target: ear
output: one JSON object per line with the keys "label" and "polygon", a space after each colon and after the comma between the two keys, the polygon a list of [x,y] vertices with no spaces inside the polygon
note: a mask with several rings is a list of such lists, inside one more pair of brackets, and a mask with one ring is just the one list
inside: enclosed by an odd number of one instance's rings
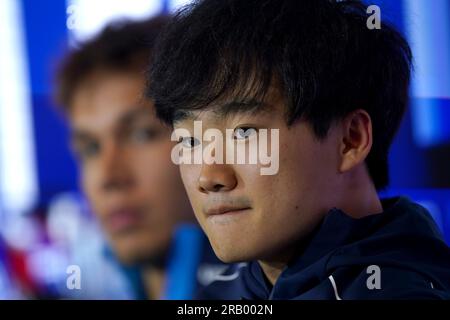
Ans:
{"label": "ear", "polygon": [[339,168],[341,173],[345,172],[364,162],[370,151],[372,146],[372,123],[370,115],[364,110],[360,109],[354,111],[345,117],[342,121],[342,127],[343,131],[340,150],[341,163]]}

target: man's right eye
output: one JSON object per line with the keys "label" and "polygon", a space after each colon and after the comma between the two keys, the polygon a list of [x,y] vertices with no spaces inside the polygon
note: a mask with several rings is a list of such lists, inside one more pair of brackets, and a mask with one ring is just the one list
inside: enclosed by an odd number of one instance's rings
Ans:
{"label": "man's right eye", "polygon": [[185,148],[189,148],[187,149],[193,148],[199,145],[200,145],[200,140],[193,137],[180,137],[179,142]]}
{"label": "man's right eye", "polygon": [[88,143],[82,146],[77,147],[76,150],[76,154],[83,160],[94,157],[95,156],[99,153],[100,149],[100,147],[98,143],[93,143]]}

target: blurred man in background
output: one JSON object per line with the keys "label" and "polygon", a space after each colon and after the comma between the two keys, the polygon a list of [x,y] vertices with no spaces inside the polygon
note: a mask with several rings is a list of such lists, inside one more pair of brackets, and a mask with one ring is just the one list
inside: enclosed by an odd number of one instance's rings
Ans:
{"label": "blurred man in background", "polygon": [[144,98],[142,93],[145,86],[145,70],[148,64],[155,39],[167,21],[167,17],[160,17],[147,21],[110,24],[98,37],[85,43],[65,57],[57,75],[57,99],[70,123],[73,148],[80,165],[82,187],[109,241],[112,256],[118,259],[123,266],[139,268],[139,276],[135,281],[139,291],[138,298],[167,299],[173,298],[190,299],[201,285],[197,281],[197,271],[206,265],[220,267],[201,231],[193,222],[194,216],[180,178],[178,168],[172,163],[170,156],[173,144],[170,139],[171,128],[157,119],[152,102]]}

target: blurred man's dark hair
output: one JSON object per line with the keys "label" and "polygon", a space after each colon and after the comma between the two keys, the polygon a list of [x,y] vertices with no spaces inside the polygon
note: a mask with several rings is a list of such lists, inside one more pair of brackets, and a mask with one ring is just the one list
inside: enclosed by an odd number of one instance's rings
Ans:
{"label": "blurred man's dark hair", "polygon": [[89,76],[96,71],[133,71],[144,72],[150,61],[149,59],[157,37],[170,18],[167,16],[160,16],[158,17],[140,22],[132,21],[124,21],[111,24],[104,29],[101,33],[91,40],[81,43],[69,53],[61,63],[58,69],[56,78],[57,88],[55,97],[58,104],[66,109],[70,108],[72,98],[79,85]]}

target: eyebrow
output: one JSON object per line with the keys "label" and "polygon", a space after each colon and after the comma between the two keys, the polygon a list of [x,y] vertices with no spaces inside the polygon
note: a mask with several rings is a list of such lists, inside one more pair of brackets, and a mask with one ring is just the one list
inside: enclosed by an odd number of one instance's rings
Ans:
{"label": "eyebrow", "polygon": [[[235,100],[222,104],[208,108],[203,109],[206,110],[210,110],[213,112],[215,120],[222,120],[236,116],[242,116],[244,115],[255,116],[259,114],[266,113],[272,110],[272,106],[268,103],[253,99],[244,99],[240,100]],[[202,110],[195,112],[196,110],[191,111],[179,110],[179,118],[176,122],[187,120],[197,120]]]}
{"label": "eyebrow", "polygon": [[[148,107],[144,106],[140,106],[138,107],[126,112],[119,117],[116,123],[118,127],[126,127],[135,122],[141,119],[146,116],[151,117],[151,112]],[[91,134],[89,130],[86,130],[82,128],[73,128],[71,135],[71,141],[76,142],[82,142],[87,140],[91,140],[93,138],[93,134]]]}
{"label": "eyebrow", "polygon": [[118,122],[120,126],[125,126],[138,120],[146,116],[150,118],[152,114],[150,110],[147,106],[141,106],[137,108],[135,108],[125,113],[119,117]]}
{"label": "eyebrow", "polygon": [[247,100],[236,100],[223,104],[213,110],[215,114],[218,118],[225,118],[234,116],[239,115],[254,115],[266,112],[270,110],[270,105],[264,102],[257,100],[253,99]]}

